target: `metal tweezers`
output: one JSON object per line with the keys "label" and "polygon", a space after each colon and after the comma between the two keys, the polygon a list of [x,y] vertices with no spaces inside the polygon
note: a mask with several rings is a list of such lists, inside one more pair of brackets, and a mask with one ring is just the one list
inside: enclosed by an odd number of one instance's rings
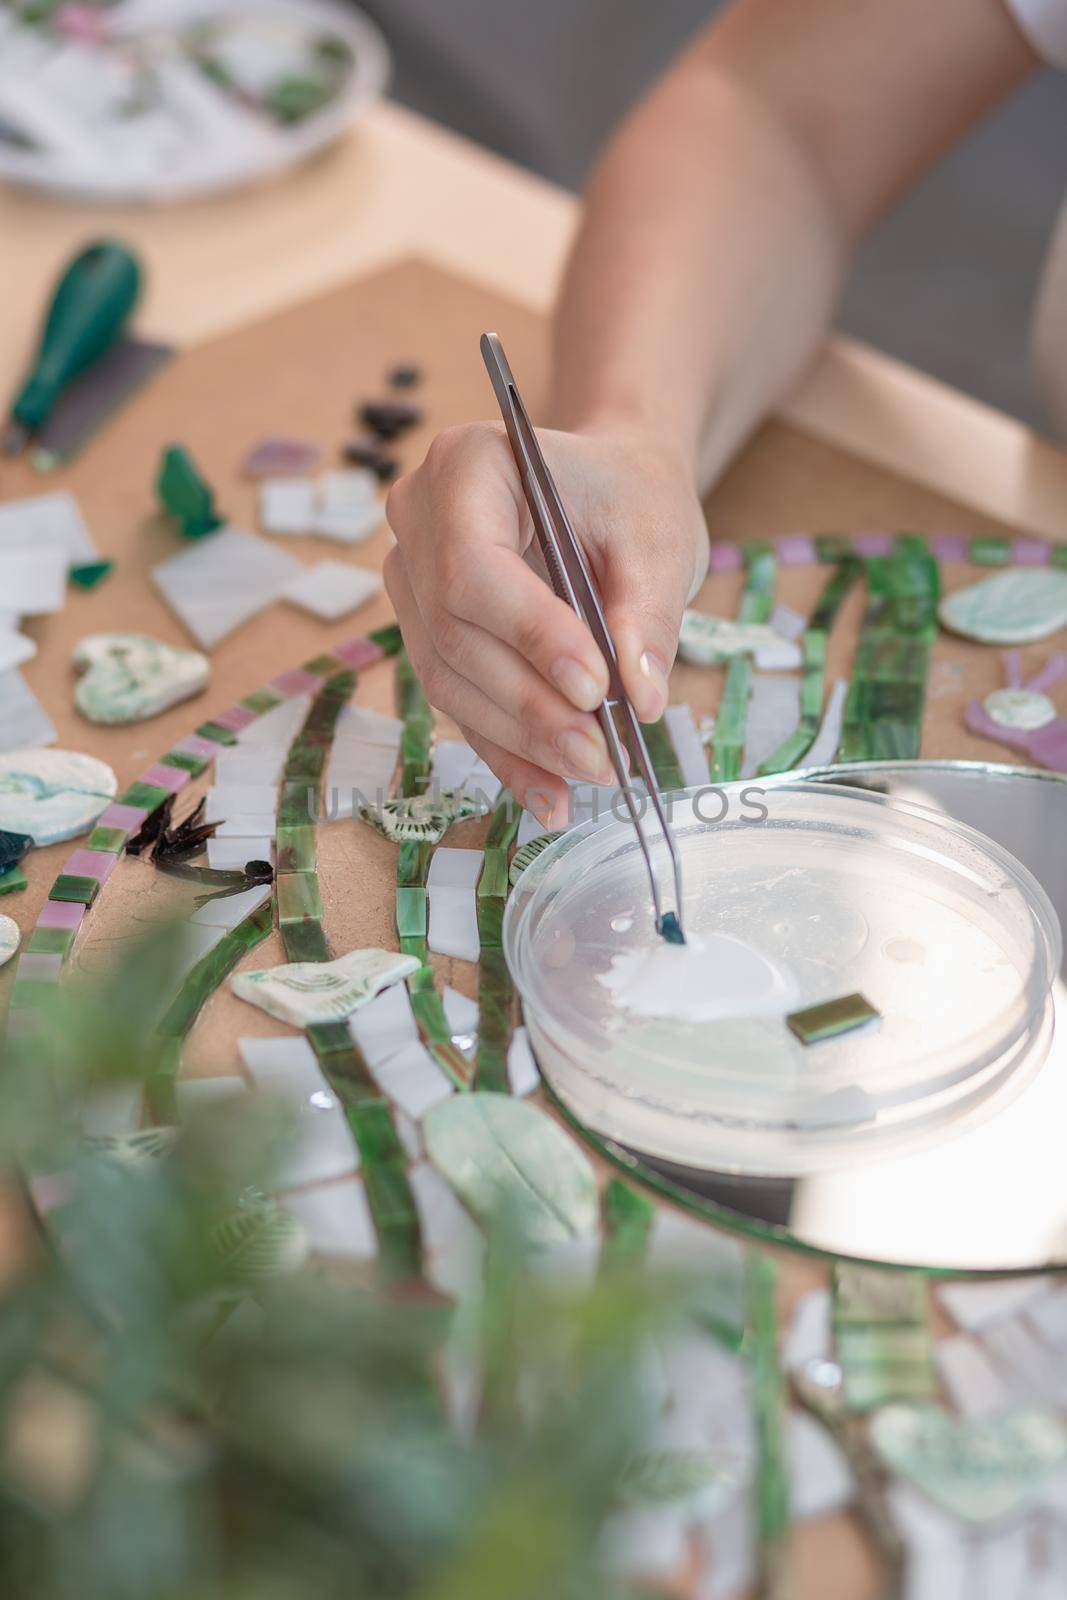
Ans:
{"label": "metal tweezers", "polygon": [[[609,692],[595,714],[606,741],[610,759],[637,835],[648,871],[658,931],[673,942],[684,942],[680,856],[662,802],[638,718],[621,682],[617,656],[593,580],[529,418],[498,336],[490,332],[481,336],[480,347],[508,435],[542,555],[553,590],[589,628],[608,666]],[[616,723],[616,709],[621,719],[672,861],[676,903],[675,912],[665,912],[645,823],[644,807],[631,784],[626,751]]]}

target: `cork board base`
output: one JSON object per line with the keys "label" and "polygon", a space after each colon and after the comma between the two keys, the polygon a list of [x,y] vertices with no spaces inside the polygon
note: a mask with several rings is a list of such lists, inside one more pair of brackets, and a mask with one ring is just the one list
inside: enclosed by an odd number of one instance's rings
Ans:
{"label": "cork board base", "polygon": [[[488,327],[499,330],[535,417],[546,374],[546,338],[541,318],[421,261],[409,261],[184,353],[105,431],[81,460],[44,482],[22,464],[3,468],[4,499],[66,486],[76,492],[101,551],[117,562],[115,573],[94,592],[71,591],[64,612],[26,624],[40,651],[24,673],[58,727],[58,744],[105,758],[123,786],[206,716],[336,642],[391,620],[385,597],[339,624],[326,625],[281,603],[229,636],[212,654],[212,683],[203,696],[129,729],[105,729],[87,723],[73,707],[71,653],[82,636],[103,629],[136,629],[177,644],[190,642],[149,582],[149,567],[181,548],[177,534],[154,511],[152,485],[161,449],[173,440],[185,443],[217,490],[219,506],[237,526],[256,528],[254,486],[239,477],[241,456],[262,435],[286,432],[321,444],[334,463],[353,426],[353,405],[385,392],[385,373],[399,361],[415,360],[427,375],[416,396],[427,418],[401,445],[405,465],[416,464],[436,430],[495,413],[478,351],[478,335]],[[706,508],[712,538],[766,538],[793,531],[852,531],[875,528],[979,535],[1014,531],[779,422],[762,429],[712,495]],[[319,860],[328,931],[338,951],[373,943],[392,945],[393,848],[362,823],[338,822],[320,830]],[[1001,683],[999,654],[942,635],[935,645],[922,754],[1004,760],[1006,752],[965,732],[961,717],[966,700]],[[149,911],[180,893],[143,862],[123,859],[91,913],[77,959],[83,971],[100,971],[113,961]],[[841,1518],[798,1529],[798,1594],[857,1600],[874,1591],[875,1576],[866,1548]],[[236,1041],[243,1034],[276,1034],[283,1026],[223,991],[208,1006],[187,1043],[185,1072],[239,1072]],[[30,887],[1,906],[28,930],[70,846],[34,851],[26,864]],[[697,715],[716,709],[723,673],[678,666],[671,698],[689,702]],[[803,612],[825,582],[826,568],[781,568],[776,598]],[[829,674],[847,675],[864,596],[855,592],[846,604],[831,644]],[[392,667],[384,662],[361,675],[356,703],[391,710]],[[729,616],[741,582],[732,574],[708,580],[694,604]],[[304,559],[347,558],[345,549],[322,539],[282,541]],[[472,967],[435,957],[440,978],[472,993]],[[385,529],[352,553],[359,564],[380,564],[391,542]],[[787,1299],[820,1275],[811,1263],[794,1263],[786,1279]],[[248,958],[255,967],[284,959],[276,935]],[[946,588],[974,580],[975,568],[943,567]],[[480,843],[479,824],[466,824],[448,837],[455,844]],[[1036,669],[1049,647],[1025,650],[1024,667]]]}

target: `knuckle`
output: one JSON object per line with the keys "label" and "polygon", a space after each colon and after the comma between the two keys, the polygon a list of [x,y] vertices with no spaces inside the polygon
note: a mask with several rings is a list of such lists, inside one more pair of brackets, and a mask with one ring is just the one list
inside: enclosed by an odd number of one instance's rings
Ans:
{"label": "knuckle", "polygon": [[414,473],[406,473],[395,481],[389,488],[385,504],[386,519],[399,541],[405,536],[408,521],[407,512],[412,497]]}

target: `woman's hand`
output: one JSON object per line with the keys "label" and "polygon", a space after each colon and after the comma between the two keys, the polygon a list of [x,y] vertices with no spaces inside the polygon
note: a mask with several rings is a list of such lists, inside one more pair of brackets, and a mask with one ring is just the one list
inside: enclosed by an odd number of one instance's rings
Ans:
{"label": "woman's hand", "polygon": [[[532,525],[506,435],[500,424],[477,423],[448,430],[434,440],[422,465],[393,485],[386,511],[398,543],[385,562],[385,577],[410,657],[433,705],[450,715],[497,776],[550,826],[566,816],[566,778],[607,784],[615,780],[603,737],[593,715],[607,689],[607,669],[588,629],[522,558],[533,541]],[[593,572],[620,662],[623,681],[641,720],[655,721],[665,709],[682,611],[707,569],[707,531],[692,478],[681,461],[640,435],[539,432],[542,448]]]}

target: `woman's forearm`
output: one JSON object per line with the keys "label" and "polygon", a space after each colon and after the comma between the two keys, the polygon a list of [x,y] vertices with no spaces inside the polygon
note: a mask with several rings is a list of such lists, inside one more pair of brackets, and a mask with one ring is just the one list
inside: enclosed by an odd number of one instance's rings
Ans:
{"label": "woman's forearm", "polygon": [[638,428],[681,457],[703,490],[709,484],[768,405],[800,370],[825,332],[848,249],[811,167],[756,97],[717,72],[686,63],[643,105],[612,143],[590,185],[585,218],[566,276],[555,323],[554,419],[561,427],[616,426]]}
{"label": "woman's forearm", "polygon": [[555,324],[554,419],[563,428],[635,429],[678,457],[703,490],[802,369],[825,332],[854,242],[905,186],[1032,69],[1035,58],[998,0],[816,0],[739,0],[704,34],[629,118],[606,150],[589,187],[585,217],[563,285]]}

